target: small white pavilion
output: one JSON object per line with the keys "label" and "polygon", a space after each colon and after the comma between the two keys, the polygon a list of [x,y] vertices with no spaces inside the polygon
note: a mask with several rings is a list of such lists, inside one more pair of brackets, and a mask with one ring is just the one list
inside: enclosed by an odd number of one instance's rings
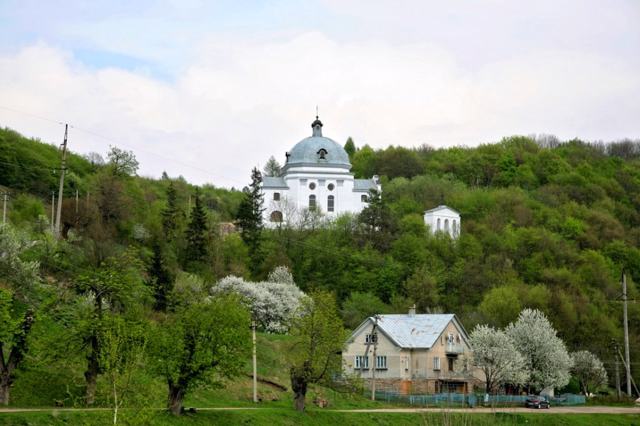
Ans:
{"label": "small white pavilion", "polygon": [[440,232],[449,234],[451,238],[457,238],[460,234],[461,221],[459,212],[445,205],[441,205],[437,207],[424,212],[424,221],[425,223],[433,234]]}

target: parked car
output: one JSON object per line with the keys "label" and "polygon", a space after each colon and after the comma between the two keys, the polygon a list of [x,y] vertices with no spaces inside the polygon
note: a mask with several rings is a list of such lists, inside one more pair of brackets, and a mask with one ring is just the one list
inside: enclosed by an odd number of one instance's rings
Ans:
{"label": "parked car", "polygon": [[524,405],[528,408],[534,408],[538,409],[543,408],[549,409],[550,408],[550,404],[548,400],[544,397],[543,396],[539,396],[533,395],[535,396],[529,396],[526,400]]}

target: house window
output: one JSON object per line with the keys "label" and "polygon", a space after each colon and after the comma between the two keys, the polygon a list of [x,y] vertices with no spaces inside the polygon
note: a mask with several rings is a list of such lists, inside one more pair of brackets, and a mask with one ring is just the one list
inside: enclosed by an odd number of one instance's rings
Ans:
{"label": "house window", "polygon": [[448,371],[454,371],[454,358],[450,357],[448,359]]}
{"label": "house window", "polygon": [[327,211],[329,212],[333,212],[334,210],[334,197],[333,195],[329,195],[327,201]]}
{"label": "house window", "polygon": [[327,185],[327,187],[329,191],[333,191],[334,187],[335,187],[333,183],[331,183]]}
{"label": "house window", "polygon": [[433,370],[440,370],[440,358],[438,357],[434,357],[433,360]]}
{"label": "house window", "polygon": [[454,218],[452,228],[453,226],[453,232],[454,236],[457,236],[458,234],[458,225],[456,220]]}
{"label": "house window", "polygon": [[444,226],[445,232],[449,233],[447,232],[449,232],[449,220],[447,219],[446,218],[444,222]]}
{"label": "house window", "polygon": [[315,210],[316,208],[316,196],[312,194],[313,195],[309,195],[309,207],[308,205],[309,210]]}
{"label": "house window", "polygon": [[441,220],[439,217],[437,220],[437,228],[435,228],[439,231],[441,228]]}
{"label": "house window", "polygon": [[368,201],[367,196],[368,195],[361,195],[361,202],[367,203],[366,202]]}
{"label": "house window", "polygon": [[383,369],[387,370],[387,357],[385,356],[376,356],[376,369],[380,370]]}
{"label": "house window", "polygon": [[283,220],[283,216],[282,212],[275,210],[277,211],[273,211],[270,215],[270,221],[272,222],[281,223]]}
{"label": "house window", "polygon": [[354,368],[357,369],[367,369],[369,368],[368,363],[368,356],[364,356],[358,355],[356,357],[355,355]]}
{"label": "house window", "polygon": [[450,345],[454,343],[454,335],[451,333],[449,333],[447,342],[448,342],[449,346]]}
{"label": "house window", "polygon": [[310,190],[314,190],[316,188],[316,184],[314,182],[310,182],[312,183],[309,183],[309,188]]}
{"label": "house window", "polygon": [[365,337],[365,343],[376,343],[377,341],[377,334],[367,334]]}
{"label": "house window", "polygon": [[279,201],[280,199],[280,193],[278,192],[274,192],[273,196],[273,200],[275,201]]}

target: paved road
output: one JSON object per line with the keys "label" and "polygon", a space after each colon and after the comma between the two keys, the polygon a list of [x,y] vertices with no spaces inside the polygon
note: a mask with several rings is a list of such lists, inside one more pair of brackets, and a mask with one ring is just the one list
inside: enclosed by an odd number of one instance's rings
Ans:
{"label": "paved road", "polygon": [[550,409],[531,409],[522,407],[492,408],[479,407],[475,408],[398,408],[376,409],[364,409],[334,410],[342,412],[361,412],[374,413],[378,412],[385,413],[409,413],[432,412],[442,412],[481,413],[494,413],[498,412],[507,413],[531,413],[552,414],[556,413],[571,414],[636,414],[640,415],[640,407],[624,407],[602,406],[576,406],[566,407],[553,407]]}

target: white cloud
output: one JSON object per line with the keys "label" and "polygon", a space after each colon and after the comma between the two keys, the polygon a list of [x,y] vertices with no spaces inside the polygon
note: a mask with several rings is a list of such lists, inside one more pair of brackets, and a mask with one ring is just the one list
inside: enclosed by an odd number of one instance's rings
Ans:
{"label": "white cloud", "polygon": [[[434,145],[471,144],[498,140],[501,136],[538,132],[553,133],[562,138],[611,139],[640,136],[640,76],[624,58],[577,50],[533,49],[468,68],[459,56],[441,44],[421,42],[401,43],[376,40],[341,42],[320,32],[306,32],[264,41],[242,37],[208,38],[194,48],[194,58],[173,81],[159,80],[144,74],[115,68],[89,69],[77,61],[71,53],[42,43],[0,57],[0,105],[69,122],[105,136],[136,152],[145,174],[159,175],[163,170],[197,181],[239,187],[247,182],[251,166],[264,163],[271,154],[281,160],[294,143],[310,134],[310,124],[318,104],[325,134],[342,143],[351,135],[359,145],[367,143],[379,148],[389,144],[412,146],[427,142]],[[60,141],[62,130],[54,124],[0,109],[0,124],[54,142]],[[110,142],[73,130],[69,146],[79,152],[96,151],[105,152]]]}

